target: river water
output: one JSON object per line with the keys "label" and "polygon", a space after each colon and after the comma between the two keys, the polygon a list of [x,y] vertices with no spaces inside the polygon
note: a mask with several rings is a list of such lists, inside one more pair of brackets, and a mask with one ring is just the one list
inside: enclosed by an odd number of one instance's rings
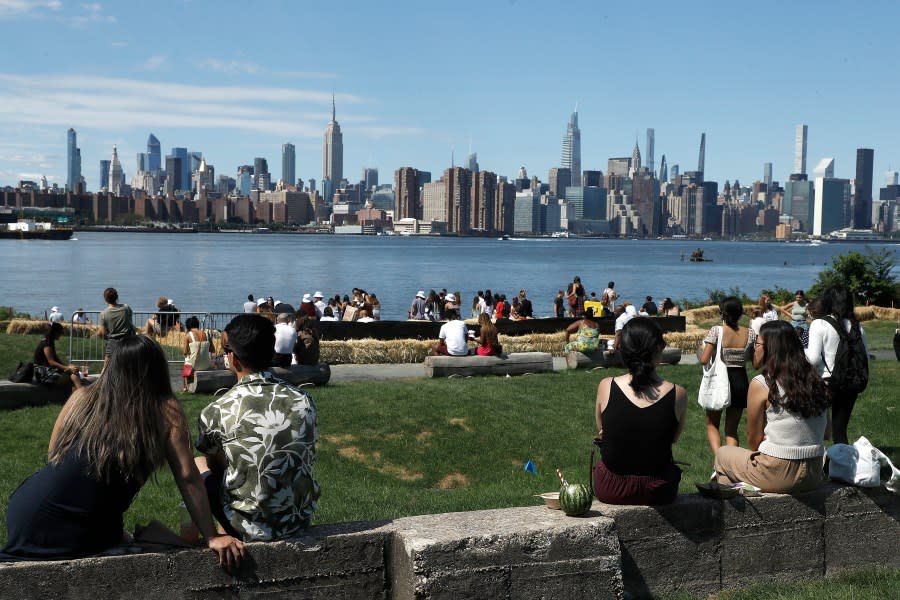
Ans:
{"label": "river water", "polygon": [[[502,241],[492,238],[247,234],[161,234],[80,232],[70,241],[0,240],[0,304],[39,316],[56,304],[68,315],[76,309],[102,310],[102,289],[116,286],[121,300],[137,309],[153,309],[158,296],[170,297],[182,311],[238,312],[248,293],[257,297],[271,295],[296,307],[302,295],[320,290],[326,295],[349,294],[354,286],[376,293],[382,304],[382,319],[402,319],[417,289],[461,290],[466,310],[477,290],[485,288],[508,295],[526,288],[537,317],[551,314],[553,296],[579,274],[587,290],[601,294],[608,281],[614,280],[621,297],[640,305],[648,294],[658,303],[663,297],[705,299],[708,290],[738,288],[754,297],[765,287],[807,288],[835,255],[865,248],[862,244],[834,243],[819,244],[715,241],[564,239],[543,238]],[[691,263],[687,257],[700,245],[711,262]],[[897,255],[900,246],[874,244],[874,248],[886,247]]]}

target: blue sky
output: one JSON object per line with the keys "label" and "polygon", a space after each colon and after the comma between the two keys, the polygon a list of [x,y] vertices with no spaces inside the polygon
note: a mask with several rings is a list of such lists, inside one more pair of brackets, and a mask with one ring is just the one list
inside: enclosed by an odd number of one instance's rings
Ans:
{"label": "blue sky", "polygon": [[232,1],[72,2],[65,0],[0,0],[0,186],[42,176],[64,186],[66,129],[76,128],[89,190],[97,190],[100,159],[108,159],[116,143],[129,182],[151,131],[160,139],[164,155],[175,145],[202,152],[218,174],[234,175],[237,166],[265,156],[275,179],[281,176],[281,143],[297,145],[297,174],[305,179],[322,177],[322,137],[330,115],[332,90],[344,136],[344,176],[356,180],[364,166],[378,167],[381,183],[391,182],[396,167],[412,166],[438,174],[450,164],[451,148],[459,165],[471,149],[477,152],[481,168],[514,177],[521,165],[546,182],[548,168],[558,165],[566,123],[575,104],[579,104],[583,168],[606,170],[607,157],[630,155],[636,135],[643,153],[646,127],[656,129],[656,165],[662,154],[685,170],[696,168],[700,132],[707,132],[706,178],[747,183],[762,178],[763,162],[773,162],[775,179],[783,182],[792,169],[795,124],[809,124],[808,171],[823,157],[834,157],[837,177],[854,177],[856,147],[875,148],[875,186],[881,186],[887,169],[900,169],[900,79],[898,75],[900,4],[889,2],[656,2],[626,3],[525,1],[387,2]]}

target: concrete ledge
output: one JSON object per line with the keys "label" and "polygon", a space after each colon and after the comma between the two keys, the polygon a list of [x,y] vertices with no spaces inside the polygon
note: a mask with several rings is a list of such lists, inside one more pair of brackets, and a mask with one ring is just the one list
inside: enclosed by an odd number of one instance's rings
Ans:
{"label": "concrete ledge", "polygon": [[775,579],[817,578],[845,568],[882,566],[900,568],[900,497],[879,489],[863,489],[827,484],[818,490],[797,496],[773,495],[724,501],[683,494],[671,505],[659,507],[614,506],[596,502],[586,517],[572,518],[540,506],[400,518],[391,522],[347,523],[312,528],[305,537],[279,542],[247,544],[250,558],[233,577],[219,568],[208,550],[95,557],[72,561],[0,563],[0,596],[83,598],[89,600],[129,597],[198,598],[390,598],[401,599],[478,598],[622,598],[623,591],[638,599],[678,593],[704,595]]}
{"label": "concrete ledge", "polygon": [[[330,379],[331,373],[329,364],[322,363],[317,365],[292,365],[288,368],[274,367],[270,369],[275,376],[296,386],[309,383],[316,385],[326,385]],[[188,392],[193,393],[211,394],[222,388],[231,388],[236,382],[236,376],[229,370],[205,370],[195,372],[192,380],[188,386]]]}
{"label": "concrete ledge", "polygon": [[523,352],[506,354],[499,356],[429,356],[425,358],[424,367],[426,377],[468,376],[475,375],[516,375],[549,371],[553,371],[553,359],[551,353],[539,352]]}
{"label": "concrete ledge", "polygon": [[[594,352],[584,353],[577,351],[571,351],[565,354],[567,369],[584,368],[607,367],[622,367],[623,365],[620,353],[609,354],[609,351],[598,351]],[[663,352],[660,364],[676,364],[680,362],[682,355],[682,351],[678,348],[670,347],[666,347]]]}

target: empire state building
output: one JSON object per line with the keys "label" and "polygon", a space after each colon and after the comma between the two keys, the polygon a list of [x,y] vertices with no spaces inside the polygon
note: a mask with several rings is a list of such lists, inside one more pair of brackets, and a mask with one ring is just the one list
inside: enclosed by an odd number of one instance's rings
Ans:
{"label": "empire state building", "polygon": [[333,102],[332,118],[328,125],[324,136],[323,159],[323,177],[328,179],[331,183],[333,189],[337,189],[343,177],[343,152],[342,135],[340,127],[336,119],[334,97]]}

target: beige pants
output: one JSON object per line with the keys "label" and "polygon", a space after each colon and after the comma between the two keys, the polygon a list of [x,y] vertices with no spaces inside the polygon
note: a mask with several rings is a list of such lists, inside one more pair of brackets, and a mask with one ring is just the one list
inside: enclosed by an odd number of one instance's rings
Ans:
{"label": "beige pants", "polygon": [[820,486],[823,478],[823,457],[790,460],[773,457],[765,454],[734,446],[722,446],[715,454],[715,467],[718,482],[725,484],[741,481],[753,484],[764,492],[777,493],[788,493],[808,491]]}

